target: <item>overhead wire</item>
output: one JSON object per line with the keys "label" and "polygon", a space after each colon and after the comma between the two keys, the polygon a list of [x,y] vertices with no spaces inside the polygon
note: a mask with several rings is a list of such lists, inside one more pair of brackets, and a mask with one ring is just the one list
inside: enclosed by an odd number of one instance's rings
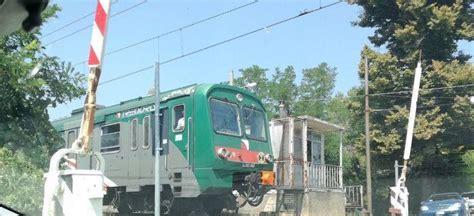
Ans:
{"label": "overhead wire", "polygon": [[[94,10],[66,24],[53,30],[52,31],[45,34],[40,37],[40,39],[43,39],[55,33],[72,25],[95,14],[95,10]],[[118,0],[115,0],[110,3],[112,4],[118,2]]]}
{"label": "overhead wire", "polygon": [[[174,57],[159,63],[161,65],[167,64],[185,57],[199,53],[207,50],[230,42],[247,36],[273,27],[290,21],[304,16],[326,8],[336,5],[343,1],[337,1],[323,6],[322,5],[318,8],[303,11],[298,14],[279,21],[273,23],[269,25],[259,28],[253,30],[233,37],[227,39],[201,48],[195,50],[181,55],[176,57]],[[121,79],[145,71],[154,67],[154,65],[150,65],[135,71],[107,80],[98,84],[102,85]]]}
{"label": "overhead wire", "polygon": [[[253,1],[233,8],[205,18],[185,25],[154,36],[136,42],[116,49],[111,51],[104,54],[105,56],[120,52],[128,49],[151,41],[156,40],[165,36],[169,35],[173,33],[180,32],[182,34],[182,30],[183,30],[208,21],[219,17],[252,5],[258,2],[258,0]],[[74,64],[72,65],[75,66],[86,63],[87,59],[82,61]],[[181,41],[182,39],[182,35],[181,36]]]}
{"label": "overhead wire", "polygon": [[[470,84],[467,84],[451,86],[441,87],[432,88],[424,89],[420,89],[420,91],[431,91],[447,89],[460,88],[469,87],[474,86],[474,83]],[[406,90],[404,91],[398,91],[388,92],[378,93],[368,94],[374,96],[379,96],[395,94],[409,93],[413,93],[412,92],[411,90]]]}
{"label": "overhead wire", "polygon": [[43,35],[40,39],[43,39],[55,33],[72,25],[92,15],[96,12],[94,11],[91,12],[75,20],[71,21],[71,22],[64,25],[54,30]]}
{"label": "overhead wire", "polygon": [[[95,24],[90,24],[74,31],[59,38],[49,42],[44,45],[45,46],[47,46],[55,43],[70,37],[93,26]],[[125,13],[147,2],[147,0],[144,0],[140,2],[122,10],[116,13],[110,15],[110,19],[114,17]]]}
{"label": "overhead wire", "polygon": [[[456,103],[446,103],[442,104],[437,104],[422,106],[417,106],[417,109],[429,108],[436,107],[449,106],[454,104]],[[398,108],[390,108],[386,109],[370,109],[370,112],[382,112],[398,110]]]}
{"label": "overhead wire", "polygon": [[[375,96],[390,97],[405,98],[409,98],[412,96],[408,95],[391,95],[394,94],[407,93],[411,93],[411,91],[391,91],[393,92],[388,92],[378,93],[368,94],[369,97]],[[474,83],[470,84],[467,84],[450,86],[442,87],[437,87],[424,89],[420,89],[420,93],[422,91],[433,91],[447,89],[454,89],[459,88],[474,87]],[[337,96],[332,98],[333,99],[337,99],[344,100],[355,98],[361,98],[366,96],[364,95],[348,95],[350,96],[337,97]],[[298,100],[301,101],[309,101],[307,102],[316,101],[330,100],[331,98],[326,97],[322,98],[314,98],[302,100]],[[433,96],[435,98],[451,99],[455,97],[453,97]],[[419,96],[423,99],[424,96]],[[284,101],[287,102],[292,102],[290,101]],[[425,96],[427,97],[432,97],[430,96]]]}

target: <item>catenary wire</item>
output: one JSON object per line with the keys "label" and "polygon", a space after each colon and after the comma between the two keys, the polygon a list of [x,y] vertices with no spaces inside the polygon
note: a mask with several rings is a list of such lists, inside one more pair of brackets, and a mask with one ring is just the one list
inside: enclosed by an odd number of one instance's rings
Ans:
{"label": "catenary wire", "polygon": [[[95,11],[95,10],[85,14],[85,15],[78,18],[62,26],[57,28],[54,30],[43,35],[40,39],[43,39],[55,33],[72,25],[84,19],[85,19],[90,16],[94,15]],[[118,0],[115,0],[110,3],[112,4],[118,2]]]}
{"label": "catenary wire", "polygon": [[[207,46],[181,55],[164,61],[159,63],[161,65],[167,64],[185,57],[199,53],[212,48],[244,37],[270,28],[290,21],[312,13],[329,7],[333,6],[342,2],[343,1],[337,1],[321,7],[313,9],[304,11],[295,16],[290,17],[276,22],[271,24],[264,27],[259,28],[233,37]],[[99,83],[99,85],[103,85],[129,76],[145,71],[154,67],[155,66],[151,65],[129,73]]]}
{"label": "catenary wire", "polygon": [[[45,46],[47,46],[55,43],[70,37],[76,34],[93,26],[93,24],[89,25],[88,25],[74,31],[59,38],[49,42],[44,45]],[[131,6],[120,11],[116,13],[110,15],[110,18],[123,14],[143,4],[147,2],[147,0],[143,0],[143,1]]]}
{"label": "catenary wire", "polygon": [[[409,93],[411,93],[411,91],[394,91],[392,92],[376,93],[372,94],[368,94],[369,97],[375,96],[388,97],[394,97],[407,98],[411,97],[410,95],[400,96],[392,96],[392,94]],[[447,89],[465,88],[474,86],[474,82],[473,84],[467,84],[451,86],[443,87],[437,87],[424,89],[420,89],[420,93],[422,91],[433,91]],[[349,95],[351,96],[336,97],[338,96],[334,97],[331,99],[347,100],[353,98],[362,98],[366,96],[364,95]],[[327,97],[323,98],[315,98],[299,100],[297,101],[306,101],[310,102],[313,101],[317,101],[330,100],[331,98]],[[438,98],[439,98],[451,99],[455,97],[442,97],[434,96],[432,97]],[[426,97],[424,96],[420,96],[420,98]],[[431,97],[432,96],[425,96],[427,97]],[[290,101],[284,101],[287,102],[292,102]]]}
{"label": "catenary wire", "polygon": [[[255,1],[241,5],[237,7],[219,13],[205,18],[179,27],[161,34],[150,37],[142,40],[111,51],[104,54],[105,56],[120,52],[128,49],[151,41],[156,40],[160,38],[183,30],[194,26],[199,24],[219,17],[227,14],[241,9],[256,3],[259,1],[255,0]],[[82,61],[74,64],[72,65],[75,66],[86,63],[87,59]]]}

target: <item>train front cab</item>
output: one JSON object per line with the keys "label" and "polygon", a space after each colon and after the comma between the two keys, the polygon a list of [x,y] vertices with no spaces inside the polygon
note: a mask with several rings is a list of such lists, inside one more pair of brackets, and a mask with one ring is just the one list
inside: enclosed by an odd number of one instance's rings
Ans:
{"label": "train front cab", "polygon": [[[236,87],[224,85],[214,85],[210,87],[196,89],[194,108],[195,126],[194,167],[196,178],[204,194],[217,194],[227,192],[232,189],[234,194],[247,190],[250,186],[260,189],[259,193],[264,193],[263,189],[273,184],[273,161],[267,120],[262,103],[251,93]],[[199,94],[200,90],[205,93]]]}

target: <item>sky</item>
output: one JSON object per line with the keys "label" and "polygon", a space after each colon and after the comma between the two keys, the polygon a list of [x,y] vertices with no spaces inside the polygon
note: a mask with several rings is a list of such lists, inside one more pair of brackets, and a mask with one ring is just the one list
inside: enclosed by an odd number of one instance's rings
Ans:
{"label": "sky", "polygon": [[[337,70],[335,91],[345,93],[354,86],[358,85],[357,68],[360,58],[360,52],[364,45],[370,45],[367,37],[373,34],[373,29],[356,27],[352,25],[362,11],[360,7],[343,3],[335,5],[264,30],[160,66],[161,91],[172,89],[196,83],[220,83],[229,79],[229,71],[234,70],[236,78],[240,76],[239,69],[250,67],[255,64],[268,69],[267,75],[270,79],[276,67],[284,68],[290,65],[294,67],[297,74],[297,82],[300,82],[302,69],[315,67],[324,61]],[[101,82],[153,65],[157,61],[162,62],[268,25],[296,15],[304,11],[333,3],[338,0],[299,0],[293,1],[271,0],[258,0],[257,2],[234,11],[168,35],[104,57],[102,69]],[[117,49],[215,15],[252,2],[254,0],[224,1],[198,0],[194,1],[130,0],[117,0],[112,4],[105,48],[106,53]],[[46,53],[60,58],[75,65],[77,71],[87,75],[89,68],[83,63],[88,57],[90,40],[92,32],[93,15],[87,17],[71,24],[70,23],[94,11],[96,7],[96,0],[54,0],[50,3],[58,4],[62,9],[57,18],[43,24],[42,31],[44,37],[40,39],[46,47]],[[99,86],[97,96],[97,103],[108,106],[141,96],[145,96],[154,83],[154,68]],[[68,116],[72,110],[81,107],[84,99],[82,98],[49,110],[51,120]],[[68,24],[64,29],[54,31]],[[375,48],[382,52],[384,48]],[[471,47],[467,52],[473,52]]]}

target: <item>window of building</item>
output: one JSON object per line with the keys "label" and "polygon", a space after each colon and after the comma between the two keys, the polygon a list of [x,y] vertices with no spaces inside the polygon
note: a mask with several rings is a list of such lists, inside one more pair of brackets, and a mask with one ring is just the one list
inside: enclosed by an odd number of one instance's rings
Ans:
{"label": "window of building", "polygon": [[241,131],[240,120],[239,107],[235,104],[215,99],[210,99],[210,107],[214,130],[218,133],[240,136],[242,135]]}
{"label": "window of building", "polygon": [[260,140],[264,141],[265,139],[266,141],[266,130],[265,119],[263,111],[248,107],[243,107],[243,115],[245,128],[245,132],[248,138]]}
{"label": "window of building", "polygon": [[67,134],[67,140],[66,147],[69,148],[73,145],[72,144],[76,139],[76,134],[74,130],[70,131]]}
{"label": "window of building", "polygon": [[149,116],[145,116],[143,120],[143,148],[147,149],[150,145],[151,140],[150,127],[150,118]]}
{"label": "window of building", "polygon": [[321,135],[312,133],[308,133],[308,142],[311,142],[311,161],[315,163],[320,164],[322,163],[321,153],[322,149],[322,142]]}
{"label": "window of building", "polygon": [[105,126],[101,128],[101,146],[100,151],[103,152],[109,152],[121,150],[120,149],[119,141],[120,137],[120,123],[115,123],[117,124],[113,124]]}
{"label": "window of building", "polygon": [[137,120],[136,118],[132,120],[131,125],[131,132],[130,134],[131,140],[130,147],[131,145],[131,150],[136,150],[138,147],[138,129],[138,118]]}
{"label": "window of building", "polygon": [[178,105],[173,108],[173,131],[176,132],[180,132],[184,130],[185,126],[185,112],[184,105]]}

